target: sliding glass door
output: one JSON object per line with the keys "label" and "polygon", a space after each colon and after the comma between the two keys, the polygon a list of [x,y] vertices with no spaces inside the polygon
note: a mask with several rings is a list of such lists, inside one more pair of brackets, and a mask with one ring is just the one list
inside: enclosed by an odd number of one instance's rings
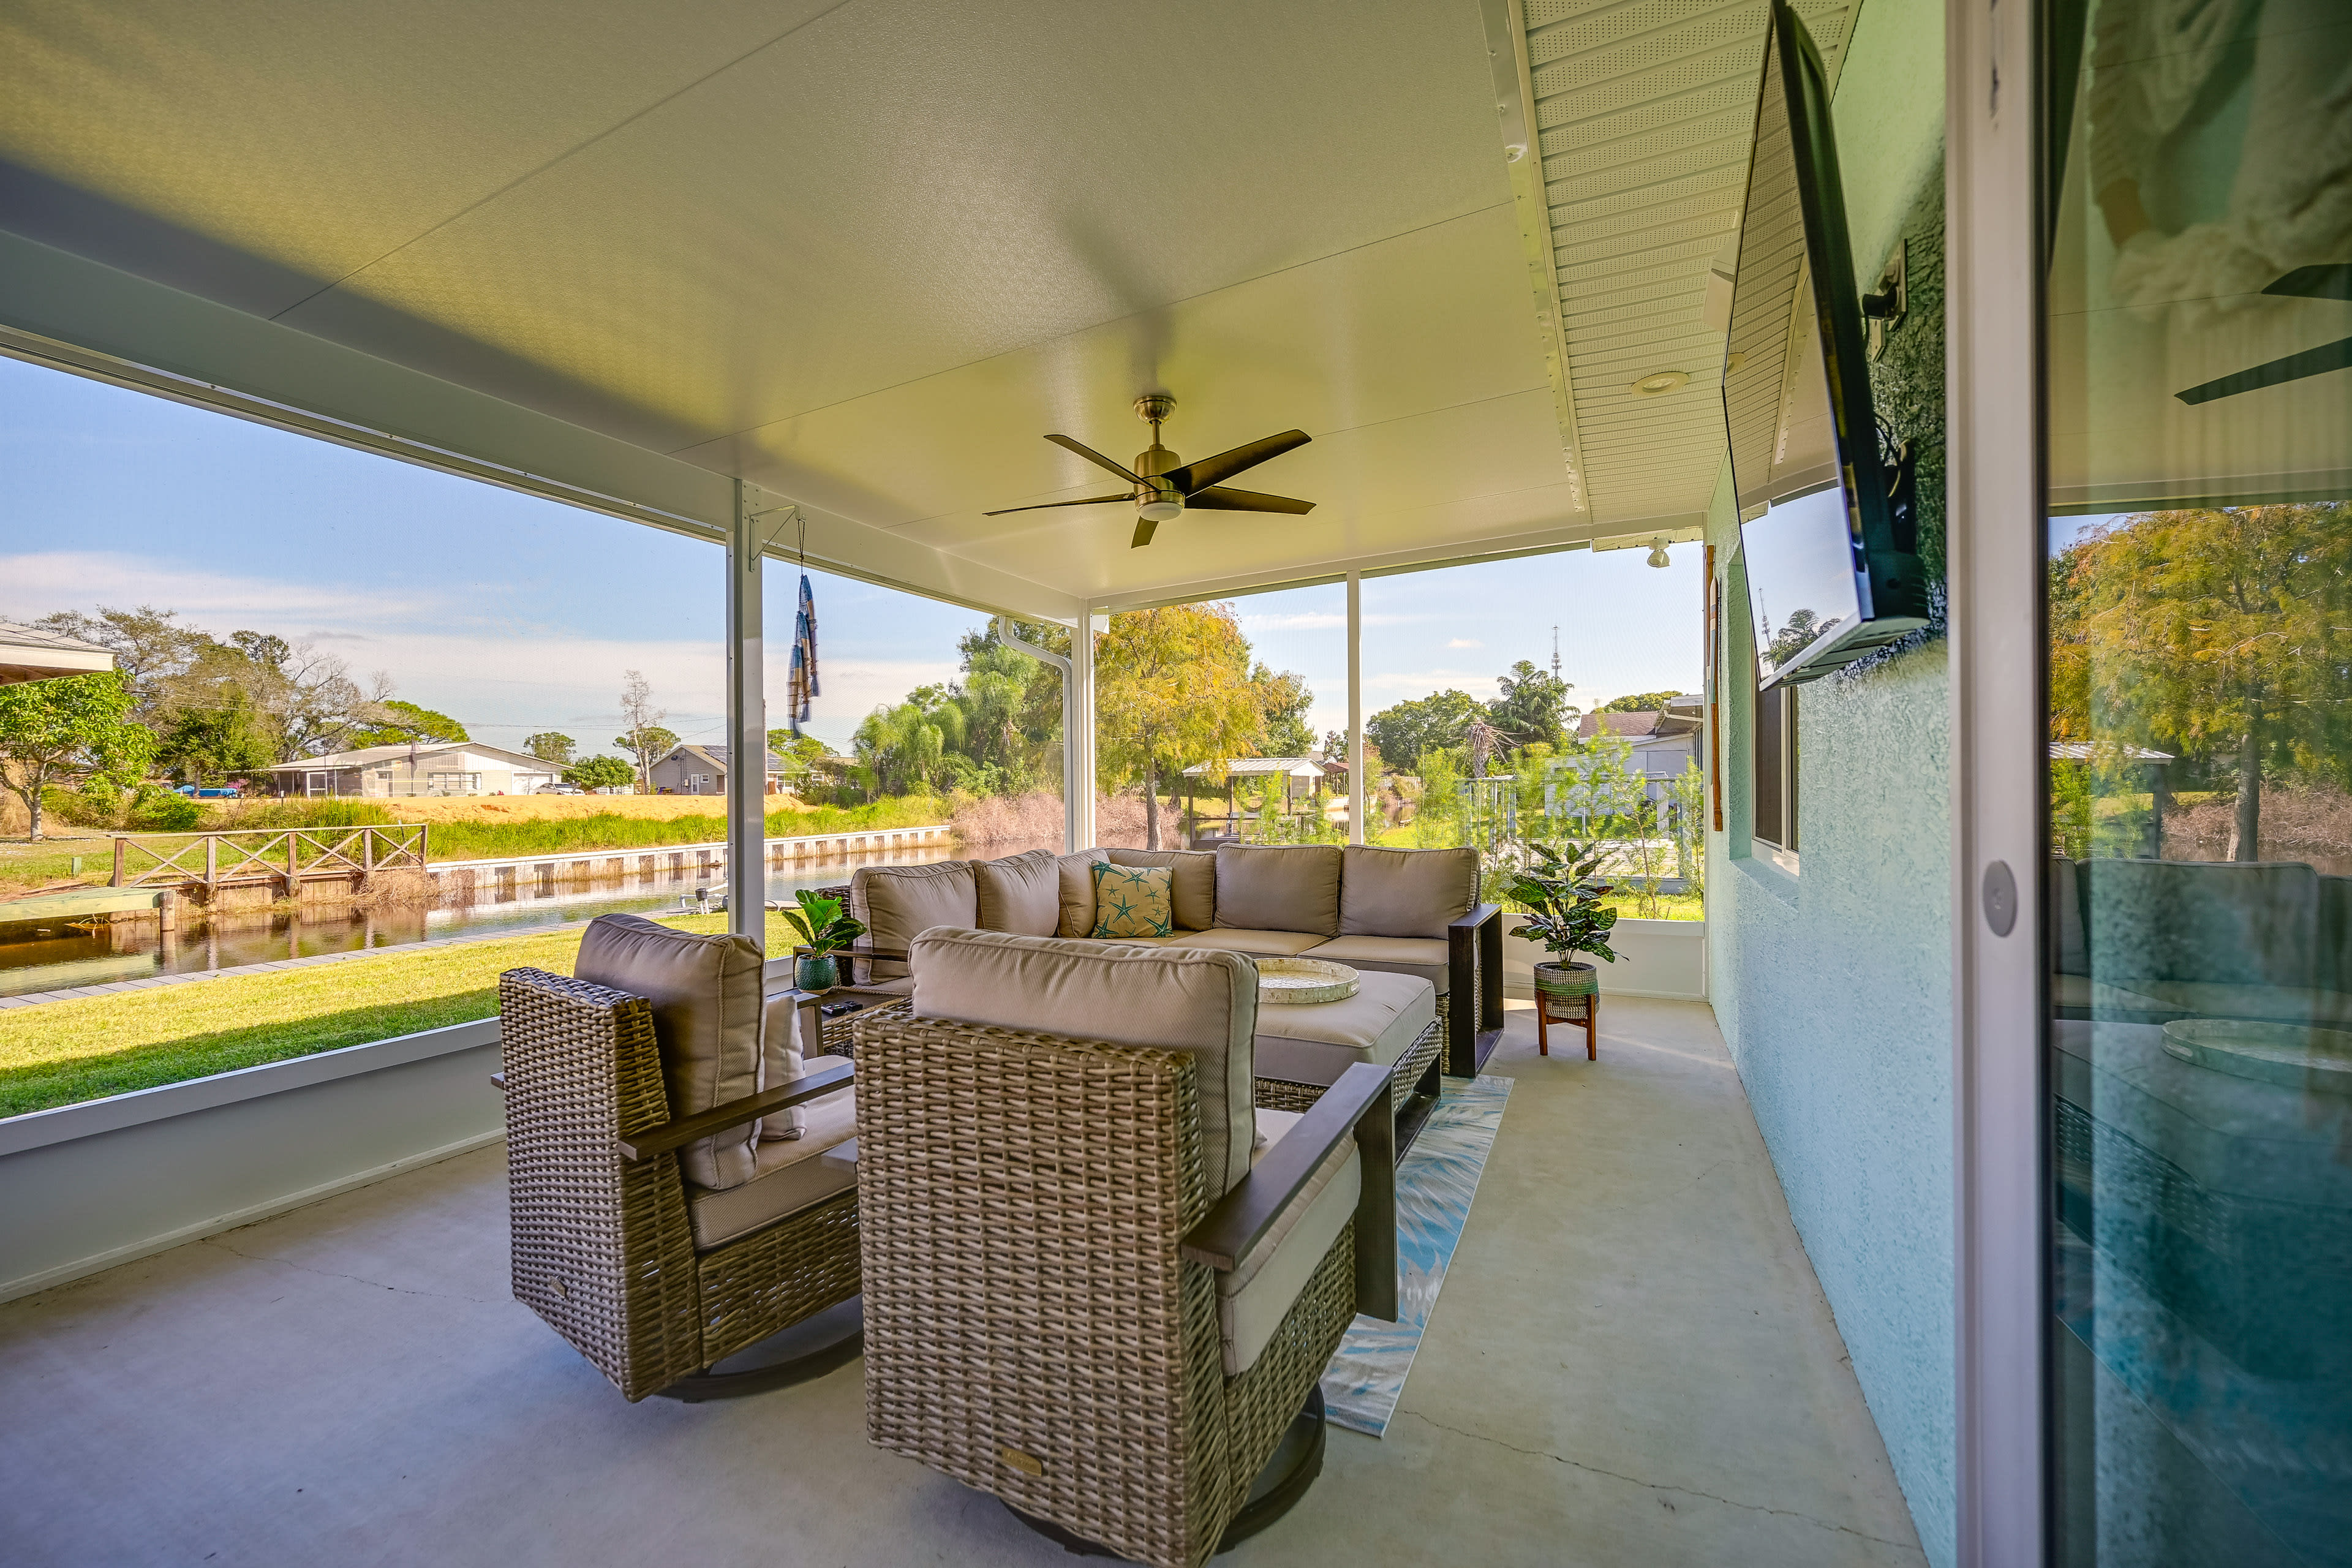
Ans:
{"label": "sliding glass door", "polygon": [[2061,1564],[2352,1564],[2352,8],[2336,0],[2052,0],[2042,88],[2050,204],[2045,347],[2048,1079],[2050,1388],[2054,1558]]}

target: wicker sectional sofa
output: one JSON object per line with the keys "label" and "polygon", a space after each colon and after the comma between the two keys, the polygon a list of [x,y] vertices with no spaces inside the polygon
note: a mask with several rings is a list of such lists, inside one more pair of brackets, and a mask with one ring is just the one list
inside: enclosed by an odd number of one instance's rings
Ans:
{"label": "wicker sectional sofa", "polygon": [[[1235,952],[1253,958],[1300,956],[1335,961],[1373,976],[1392,973],[1430,982],[1444,1071],[1465,1076],[1477,1070],[1502,1021],[1499,910],[1478,902],[1478,860],[1475,848],[1394,849],[1351,846],[1227,847],[1209,852],[1092,848],[1057,857],[1044,849],[992,860],[951,860],[916,866],[860,868],[847,889],[851,913],[866,925],[876,952],[904,954],[921,931],[942,926],[1086,940],[1096,931],[1094,863],[1171,868],[1173,929],[1166,936],[1116,939],[1127,943]],[[1260,1103],[1297,1110],[1345,1068],[1328,1041],[1276,1035],[1260,1040]],[[879,956],[860,962],[857,983],[871,988],[912,990],[905,963]],[[1367,979],[1364,1010],[1403,1011],[1405,990]],[[1397,1058],[1399,1093],[1409,1093],[1430,1060]],[[1369,1016],[1359,1029],[1381,1025]]]}

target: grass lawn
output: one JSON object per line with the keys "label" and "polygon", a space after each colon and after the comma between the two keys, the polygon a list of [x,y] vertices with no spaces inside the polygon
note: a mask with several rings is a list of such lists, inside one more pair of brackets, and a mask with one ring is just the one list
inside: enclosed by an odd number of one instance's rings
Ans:
{"label": "grass lawn", "polygon": [[[576,929],[475,942],[406,946],[297,970],[248,973],[0,1012],[0,1116],[16,1115],[494,1016],[497,977],[505,969],[528,965],[570,974],[582,931]],[[664,923],[699,931],[724,930],[725,916],[666,917]],[[783,952],[782,921],[770,915],[767,951]]]}

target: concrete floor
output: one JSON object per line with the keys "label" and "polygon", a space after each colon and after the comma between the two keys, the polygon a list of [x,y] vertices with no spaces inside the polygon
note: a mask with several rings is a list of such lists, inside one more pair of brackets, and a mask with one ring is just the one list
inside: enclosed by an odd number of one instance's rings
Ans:
{"label": "concrete floor", "polygon": [[[627,1404],[508,1294],[502,1157],[491,1148],[0,1308],[0,1556],[16,1564],[1051,1564],[1067,1560],[984,1497],[865,1444],[858,1363],[800,1387],[720,1405]],[[1622,999],[1605,1005],[1601,1061],[1535,1055],[1532,1016],[1520,1007],[1490,1069],[1517,1080],[1469,1224],[1387,1438],[1332,1430],[1324,1475],[1294,1512],[1221,1563],[1840,1565],[1923,1562],[1905,1506],[1712,1019],[1705,1005]]]}

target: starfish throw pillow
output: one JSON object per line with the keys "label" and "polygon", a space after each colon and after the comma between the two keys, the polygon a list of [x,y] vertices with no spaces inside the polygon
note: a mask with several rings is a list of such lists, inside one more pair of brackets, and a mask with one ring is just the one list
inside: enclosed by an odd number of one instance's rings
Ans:
{"label": "starfish throw pillow", "polygon": [[1171,928],[1173,868],[1125,867],[1098,861],[1093,865],[1097,917],[1091,935],[1098,940],[1170,935]]}

